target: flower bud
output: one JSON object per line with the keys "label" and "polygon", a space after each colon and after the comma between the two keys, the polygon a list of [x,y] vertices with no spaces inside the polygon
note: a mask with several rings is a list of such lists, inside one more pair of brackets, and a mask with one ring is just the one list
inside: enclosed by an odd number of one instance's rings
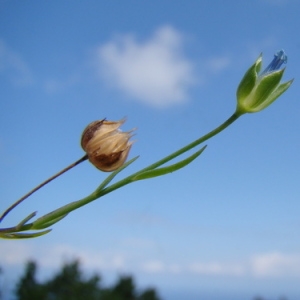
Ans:
{"label": "flower bud", "polygon": [[259,74],[262,63],[262,56],[260,55],[253,65],[248,70],[241,81],[237,90],[237,106],[236,113],[240,115],[244,113],[251,113],[261,111],[272,103],[283,93],[287,90],[294,80],[283,83],[280,83],[282,77],[285,69],[280,69],[283,63],[287,63],[287,57],[283,50],[276,53],[273,60],[263,72]]}
{"label": "flower bud", "polygon": [[117,169],[123,165],[127,157],[133,142],[129,141],[132,136],[132,130],[128,132],[123,132],[118,128],[125,122],[125,118],[117,122],[104,120],[95,121],[89,124],[82,133],[81,142],[82,147],[87,154],[89,161],[96,167],[102,171],[110,172]]}

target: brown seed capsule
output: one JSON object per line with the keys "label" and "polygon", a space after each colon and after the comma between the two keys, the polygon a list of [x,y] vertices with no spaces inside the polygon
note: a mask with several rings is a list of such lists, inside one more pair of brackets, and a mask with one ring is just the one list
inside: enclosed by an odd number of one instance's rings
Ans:
{"label": "brown seed capsule", "polygon": [[125,122],[125,118],[117,122],[101,120],[90,123],[83,132],[81,139],[81,145],[85,152],[87,153],[89,160],[94,166],[103,171],[109,172],[117,169],[123,165],[127,157],[133,142],[129,141],[132,136],[133,130],[127,132],[123,132],[118,128]]}

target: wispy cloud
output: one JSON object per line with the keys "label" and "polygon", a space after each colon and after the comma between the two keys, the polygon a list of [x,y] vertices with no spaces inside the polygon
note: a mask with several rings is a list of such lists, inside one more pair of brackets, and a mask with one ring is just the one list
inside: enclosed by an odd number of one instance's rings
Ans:
{"label": "wispy cloud", "polygon": [[44,90],[48,93],[56,93],[72,87],[80,82],[80,77],[78,74],[74,74],[70,76],[69,77],[62,80],[53,79],[49,79],[45,80],[43,84]]}
{"label": "wispy cloud", "polygon": [[252,271],[255,276],[264,277],[281,277],[283,276],[300,277],[300,254],[283,254],[278,252],[269,253],[255,256],[252,261]]}
{"label": "wispy cloud", "polygon": [[16,52],[9,47],[4,41],[0,39],[0,72],[3,76],[8,78],[10,82],[16,86],[21,87],[33,85],[34,81],[32,73],[28,65],[21,56],[21,55]]}
{"label": "wispy cloud", "polygon": [[158,273],[165,272],[166,270],[166,268],[163,262],[155,260],[151,261],[149,261],[141,264],[141,269],[146,272],[149,273]]}
{"label": "wispy cloud", "polygon": [[276,36],[269,36],[254,42],[253,41],[249,43],[248,44],[245,52],[247,57],[243,58],[249,60],[249,55],[252,59],[256,59],[262,51],[264,53],[268,51],[275,53],[275,52],[280,49],[277,49],[278,41]]}
{"label": "wispy cloud", "polygon": [[227,56],[218,56],[220,57],[216,57],[209,59],[206,65],[208,70],[212,73],[214,74],[219,73],[228,68],[231,62],[230,58]]}
{"label": "wispy cloud", "polygon": [[2,257],[6,265],[13,266],[23,264],[25,260],[32,258],[31,255],[32,251],[31,253],[32,248],[27,244],[20,241],[16,241],[14,246],[14,244],[10,241],[6,241],[8,242],[1,245],[0,252],[0,257]]}
{"label": "wispy cloud", "polygon": [[101,46],[96,49],[96,66],[99,73],[113,87],[118,89],[128,96],[140,102],[157,107],[165,107],[184,102],[188,99],[188,93],[189,89],[194,82],[193,65],[191,61],[183,54],[183,37],[181,33],[169,26],[165,26],[158,29],[151,38],[142,42],[137,41],[135,37],[131,35],[127,35],[121,36]]}
{"label": "wispy cloud", "polygon": [[[212,276],[249,277],[266,279],[275,277],[294,278],[300,278],[300,253],[288,254],[273,252],[255,255],[247,260],[230,262],[218,261],[192,261],[183,263],[179,261],[173,262],[167,262],[158,258],[151,259],[151,254],[147,251],[147,247],[153,248],[151,241],[140,241],[134,241],[134,245],[143,245],[137,247],[135,252],[131,247],[129,251],[123,249],[102,251],[90,249],[85,249],[63,244],[54,245],[50,247],[45,246],[37,248],[23,241],[8,242],[2,245],[0,249],[0,255],[4,263],[3,266],[18,266],[22,267],[25,262],[30,259],[34,259],[43,268],[51,269],[58,268],[62,262],[79,259],[84,267],[93,270],[120,272],[139,272],[151,274],[173,275],[177,275]],[[143,248],[144,255],[140,255]]]}
{"label": "wispy cloud", "polygon": [[6,265],[13,266],[23,265],[27,261],[32,259],[38,262],[41,267],[53,269],[51,268],[56,268],[61,265],[62,262],[77,259],[79,259],[85,267],[93,269],[98,268],[102,270],[112,270],[116,271],[121,270],[125,267],[125,260],[124,255],[116,252],[100,253],[99,251],[95,251],[84,249],[75,248],[69,245],[61,244],[54,245],[50,247],[46,246],[41,246],[37,249],[34,245],[30,245],[21,241],[14,241],[14,244],[8,242],[0,247],[0,255],[5,263]]}
{"label": "wispy cloud", "polygon": [[184,271],[183,267],[178,264],[167,264],[161,261],[157,260],[149,260],[145,262],[143,262],[139,265],[139,269],[143,272],[148,273],[156,273],[175,274],[179,274],[183,272]]}
{"label": "wispy cloud", "polygon": [[194,263],[189,266],[189,271],[196,274],[207,275],[223,275],[240,276],[245,274],[245,267],[239,264],[227,264],[216,262],[212,262],[210,263]]}

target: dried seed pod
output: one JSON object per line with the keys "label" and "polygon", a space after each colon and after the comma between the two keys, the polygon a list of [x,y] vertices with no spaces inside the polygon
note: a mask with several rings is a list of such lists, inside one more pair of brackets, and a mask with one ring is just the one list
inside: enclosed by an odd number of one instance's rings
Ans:
{"label": "dried seed pod", "polygon": [[126,160],[133,142],[129,141],[132,136],[133,130],[127,132],[123,132],[118,128],[125,122],[125,118],[117,122],[104,120],[94,121],[88,125],[83,132],[81,139],[81,145],[85,152],[87,153],[89,160],[94,166],[103,171],[109,172],[117,169],[123,165]]}

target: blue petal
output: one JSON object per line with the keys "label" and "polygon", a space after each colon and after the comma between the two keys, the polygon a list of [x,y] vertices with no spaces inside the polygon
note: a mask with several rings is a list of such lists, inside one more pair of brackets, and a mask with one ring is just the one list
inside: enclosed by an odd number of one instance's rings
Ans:
{"label": "blue petal", "polygon": [[265,75],[268,73],[270,73],[277,70],[281,67],[283,63],[287,63],[287,56],[284,51],[285,50],[280,50],[274,55],[274,59],[272,61],[267,67],[260,75],[261,76]]}

